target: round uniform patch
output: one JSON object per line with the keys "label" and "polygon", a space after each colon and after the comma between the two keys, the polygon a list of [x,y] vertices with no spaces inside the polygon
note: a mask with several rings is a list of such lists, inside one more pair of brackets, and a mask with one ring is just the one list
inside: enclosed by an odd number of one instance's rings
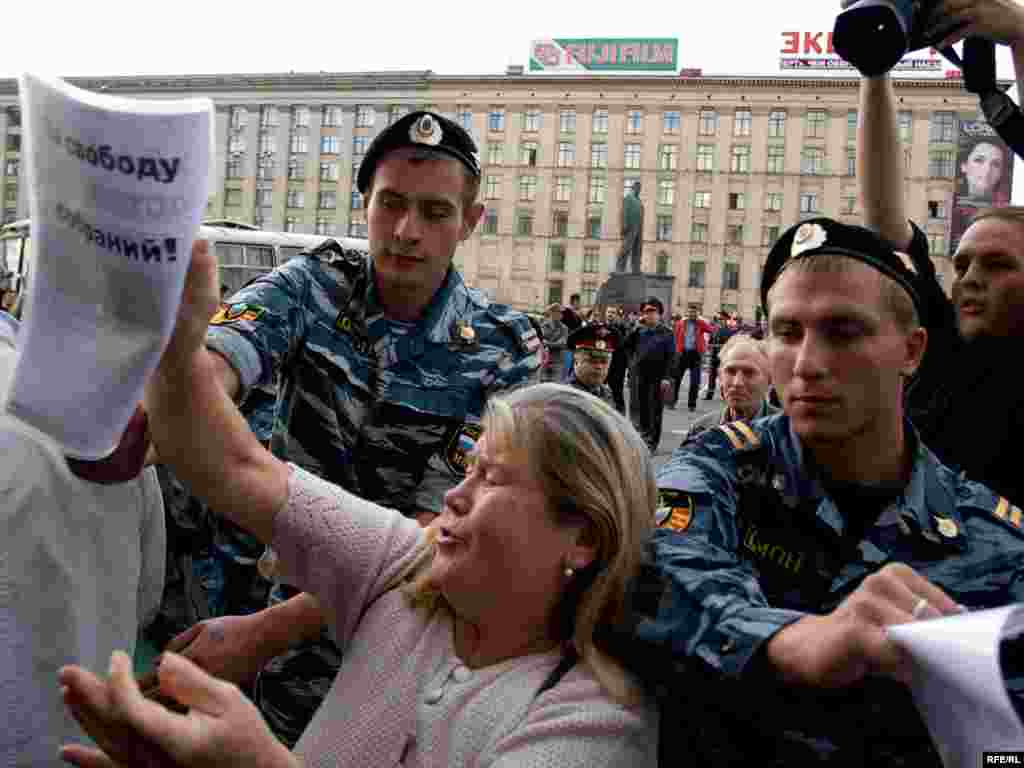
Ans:
{"label": "round uniform patch", "polygon": [[958,534],[958,527],[952,519],[936,515],[933,516],[940,534],[946,538],[955,538]]}
{"label": "round uniform patch", "polygon": [[466,423],[456,430],[449,441],[445,456],[446,464],[452,472],[459,476],[464,476],[466,472],[468,454],[474,449],[482,433],[482,427],[477,424]]}
{"label": "round uniform patch", "polygon": [[210,320],[210,325],[221,325],[244,321],[253,321],[259,318],[263,314],[263,309],[255,305],[244,303],[237,303],[229,305],[223,303]]}
{"label": "round uniform patch", "polygon": [[658,504],[655,517],[655,526],[680,531],[686,531],[692,522],[694,508],[693,499],[687,494],[677,490],[668,489],[659,491]]}

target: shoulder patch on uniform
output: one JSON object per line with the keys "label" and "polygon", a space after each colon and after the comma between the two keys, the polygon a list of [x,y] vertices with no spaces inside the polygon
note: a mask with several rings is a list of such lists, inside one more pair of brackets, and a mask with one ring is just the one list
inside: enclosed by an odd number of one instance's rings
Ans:
{"label": "shoulder patch on uniform", "polygon": [[244,321],[255,321],[263,314],[264,310],[263,308],[253,304],[243,303],[237,303],[233,304],[222,304],[210,320],[210,325],[222,325]]}
{"label": "shoulder patch on uniform", "polygon": [[465,476],[467,467],[467,456],[474,448],[482,433],[482,428],[479,424],[465,423],[454,431],[449,441],[445,453],[445,461],[450,470],[458,476]]}
{"label": "shoulder patch on uniform", "polygon": [[734,421],[727,424],[718,425],[717,429],[724,433],[736,451],[750,451],[759,448],[761,444],[761,438],[757,434],[749,425],[742,421]]}
{"label": "shoulder patch on uniform", "polygon": [[671,489],[659,490],[658,505],[655,515],[655,522],[656,526],[678,531],[686,531],[691,524],[694,510],[694,504],[691,496],[684,492]]}
{"label": "shoulder patch on uniform", "polygon": [[1024,529],[1024,514],[1021,509],[1016,506],[1011,504],[1005,497],[1000,497],[998,502],[992,514],[997,518],[1006,522],[1019,529]]}

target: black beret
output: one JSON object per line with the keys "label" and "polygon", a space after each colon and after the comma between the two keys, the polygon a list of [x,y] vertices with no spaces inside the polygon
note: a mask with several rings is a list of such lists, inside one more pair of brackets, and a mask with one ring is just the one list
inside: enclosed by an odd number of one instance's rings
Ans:
{"label": "black beret", "polygon": [[648,306],[652,306],[656,308],[660,314],[664,312],[664,304],[656,297],[650,296],[639,305],[641,310]]}
{"label": "black beret", "polygon": [[767,314],[767,298],[769,290],[789,261],[818,254],[832,254],[843,255],[869,265],[897,282],[910,296],[922,321],[926,316],[919,286],[921,280],[917,267],[909,255],[895,250],[891,244],[869,229],[845,224],[822,217],[806,220],[783,233],[769,253],[762,273],[761,290],[762,307]]}
{"label": "black beret", "polygon": [[416,111],[404,116],[376,136],[367,151],[359,168],[357,178],[357,190],[364,195],[369,187],[377,165],[386,154],[394,150],[407,147],[419,147],[431,149],[449,155],[463,163],[478,178],[481,172],[479,156],[475,142],[462,127],[442,116],[432,112]]}
{"label": "black beret", "polygon": [[566,345],[570,349],[581,349],[611,353],[615,351],[615,335],[605,323],[593,323],[581,327],[569,334]]}

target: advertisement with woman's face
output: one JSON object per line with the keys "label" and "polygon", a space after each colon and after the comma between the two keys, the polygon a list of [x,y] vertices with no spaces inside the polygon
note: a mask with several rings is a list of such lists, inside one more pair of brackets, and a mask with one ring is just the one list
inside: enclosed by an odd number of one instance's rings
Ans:
{"label": "advertisement with woman's face", "polygon": [[1012,174],[1012,154],[1004,142],[1000,140],[993,129],[985,121],[963,121],[961,125],[957,169],[956,206],[986,207],[993,205],[1001,206],[1009,203]]}

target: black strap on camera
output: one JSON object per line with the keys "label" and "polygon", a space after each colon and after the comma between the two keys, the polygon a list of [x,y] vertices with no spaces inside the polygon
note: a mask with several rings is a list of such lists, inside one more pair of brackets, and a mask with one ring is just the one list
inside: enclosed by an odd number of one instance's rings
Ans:
{"label": "black strap on camera", "polygon": [[[1017,156],[1024,158],[1024,113],[997,84],[996,71],[995,42],[974,36],[964,39],[962,59],[951,46],[941,50],[942,55],[962,70],[965,90],[978,95],[982,111],[988,123]],[[1020,99],[1024,94],[1017,94]]]}

